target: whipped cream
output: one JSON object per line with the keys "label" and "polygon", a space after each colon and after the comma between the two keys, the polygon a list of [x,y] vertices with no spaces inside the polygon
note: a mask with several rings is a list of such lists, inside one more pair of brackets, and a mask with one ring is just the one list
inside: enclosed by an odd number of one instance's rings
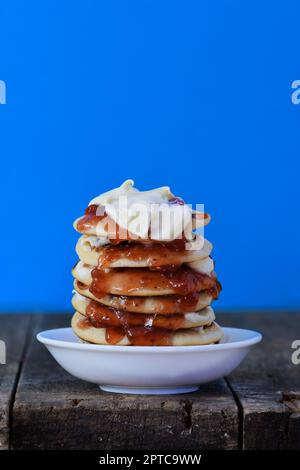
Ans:
{"label": "whipped cream", "polygon": [[[96,197],[90,201],[89,205],[97,205],[103,208],[108,216],[122,228],[137,238],[157,240],[158,241],[169,241],[181,238],[183,233],[188,240],[192,240],[195,235],[192,231],[195,227],[193,220],[197,219],[194,212],[189,205],[183,203],[176,203],[176,199],[168,187],[162,187],[146,191],[140,191],[134,187],[134,180],[126,180],[120,187],[104,193]],[[103,229],[103,225],[100,224],[97,234],[99,236],[104,236]],[[198,227],[205,224],[201,222],[198,222]]]}

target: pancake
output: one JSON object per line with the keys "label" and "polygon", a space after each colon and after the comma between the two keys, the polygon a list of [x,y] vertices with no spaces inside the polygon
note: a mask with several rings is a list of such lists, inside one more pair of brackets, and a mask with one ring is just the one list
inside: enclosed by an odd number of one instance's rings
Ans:
{"label": "pancake", "polygon": [[216,284],[216,278],[213,272],[211,276],[198,272],[186,266],[183,266],[176,270],[166,271],[154,271],[144,268],[117,268],[110,270],[98,270],[79,261],[73,269],[72,273],[75,278],[82,283],[89,286],[90,290],[98,299],[107,294],[134,296],[157,296],[175,294],[185,295],[196,292],[213,288]]}
{"label": "pancake", "polygon": [[75,293],[72,299],[72,303],[75,310],[89,319],[94,326],[99,327],[108,327],[121,326],[124,324],[131,326],[152,326],[156,328],[161,328],[174,330],[197,327],[210,324],[216,319],[212,308],[208,307],[198,312],[193,312],[182,314],[164,315],[150,314],[146,315],[144,314],[132,313],[106,306],[96,301],[87,298],[77,293]]}
{"label": "pancake", "polygon": [[214,292],[208,290],[185,296],[174,295],[162,296],[136,297],[138,296],[117,296],[108,294],[100,298],[95,297],[89,290],[88,286],[80,283],[75,280],[74,285],[75,291],[84,296],[97,301],[105,305],[130,312],[134,312],[144,314],[161,314],[166,315],[178,313],[184,313],[194,311],[198,311],[203,309],[211,304],[214,298],[216,298],[218,294],[218,288],[217,286]]}
{"label": "pancake", "polygon": [[132,268],[149,267],[157,267],[183,264],[202,260],[208,257],[212,249],[212,244],[208,241],[199,236],[188,244],[188,249],[180,250],[169,247],[168,244],[148,243],[138,243],[134,242],[128,243],[124,242],[118,245],[111,245],[107,244],[107,238],[102,238],[84,235],[79,238],[76,247],[76,251],[81,261],[92,266],[98,266],[102,268],[119,268],[128,267]]}
{"label": "pancake", "polygon": [[123,333],[121,329],[117,328],[95,328],[86,318],[78,312],[75,312],[72,321],[72,327],[75,334],[81,339],[90,343],[101,345],[121,345],[128,346],[132,344],[139,345],[179,346],[202,345],[215,343],[221,340],[223,334],[221,329],[214,321],[210,326],[199,327],[171,332],[167,330],[160,330],[156,329],[142,335],[136,336],[129,336]]}
{"label": "pancake", "polygon": [[[116,221],[122,219],[122,213],[119,213],[119,217],[113,218],[106,211],[105,205],[91,201],[90,205],[85,209],[85,214],[74,221],[73,226],[76,231],[82,234],[91,235],[99,237],[106,237],[111,240],[151,240],[151,236],[148,235],[152,233],[153,240],[164,239],[153,235],[153,230],[148,231],[149,226],[144,232],[132,233],[128,223],[130,224],[131,217],[126,217],[121,226]],[[190,240],[193,236],[193,232],[190,231],[202,228],[210,223],[211,218],[209,214],[197,211],[191,211],[190,223],[185,226],[181,226],[181,234],[183,229],[186,236]],[[174,238],[167,237],[166,240],[178,238],[179,232],[174,234]],[[184,207],[189,213],[187,206]],[[182,204],[178,205],[182,208]],[[159,230],[163,230],[161,226]],[[171,235],[169,231],[167,235]],[[112,212],[116,215],[115,211]],[[142,222],[143,218],[139,221]],[[178,214],[180,219],[180,214]]]}

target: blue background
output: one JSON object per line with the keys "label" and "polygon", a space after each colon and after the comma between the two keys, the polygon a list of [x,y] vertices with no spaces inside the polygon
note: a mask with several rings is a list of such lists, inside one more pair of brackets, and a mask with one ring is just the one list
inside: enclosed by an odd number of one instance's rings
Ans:
{"label": "blue background", "polygon": [[74,246],[78,236],[72,228],[72,220],[82,214],[87,202],[94,196],[132,177],[141,190],[166,184],[189,203],[203,203],[214,219],[205,234],[213,243],[217,270],[224,289],[217,308],[296,308],[300,306],[299,271],[300,258],[299,241],[299,137],[300,107],[291,103],[291,82],[300,78],[299,61],[299,22],[300,4],[296,1],[145,1],[5,1],[1,0],[0,58],[0,78],[7,83],[7,104],[0,106],[1,190],[1,278],[0,311],[17,311],[70,309],[72,282],[70,271],[76,259]]}

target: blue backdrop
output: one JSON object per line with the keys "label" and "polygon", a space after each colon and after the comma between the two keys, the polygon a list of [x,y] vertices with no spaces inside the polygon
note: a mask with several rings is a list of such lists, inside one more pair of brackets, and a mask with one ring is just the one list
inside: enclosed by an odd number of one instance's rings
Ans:
{"label": "blue backdrop", "polygon": [[72,282],[70,271],[76,259],[74,247],[77,236],[72,227],[72,220],[80,215],[92,197],[132,177],[141,189],[167,184],[189,203],[204,203],[213,220],[205,234],[213,243],[217,270],[224,289],[217,308],[295,308],[300,306],[299,271],[299,137],[300,107],[291,102],[291,83],[300,77],[299,42],[299,2],[262,1],[145,1],[7,1],[1,0],[0,77],[7,85],[7,104],[0,107],[1,163],[1,281],[0,310],[18,311],[70,309]]}

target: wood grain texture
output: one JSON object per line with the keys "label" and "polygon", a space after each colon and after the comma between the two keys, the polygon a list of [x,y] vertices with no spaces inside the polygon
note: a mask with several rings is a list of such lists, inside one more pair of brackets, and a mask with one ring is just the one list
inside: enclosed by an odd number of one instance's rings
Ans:
{"label": "wood grain texture", "polygon": [[[14,449],[170,449],[236,449],[238,444],[238,410],[229,388],[224,380],[201,387],[201,391],[193,394],[172,396],[156,396],[122,395],[102,392],[95,386],[75,379],[60,368],[42,345],[34,340],[29,348],[17,391],[13,416],[12,442]],[[69,325],[70,316],[49,316],[42,319],[37,329],[44,329],[61,326]]]}
{"label": "wood grain texture", "polygon": [[229,376],[228,380],[239,405],[240,409],[241,427],[241,440],[244,449],[300,449],[300,365],[293,365],[291,358],[293,351],[291,344],[296,339],[300,339],[300,313],[281,313],[256,313],[241,315],[229,315],[223,316],[223,324],[258,330],[264,334],[263,342],[255,348],[241,366]]}
{"label": "wood grain texture", "polygon": [[[218,314],[218,320],[222,325],[256,329],[264,334],[263,343],[253,349],[242,365],[226,379],[202,387],[198,393],[173,396],[153,396],[123,395],[101,392],[93,385],[75,379],[60,368],[44,347],[35,340],[35,332],[44,329],[70,325],[70,315],[54,315],[36,316],[30,326],[28,317],[2,319],[0,339],[7,339],[8,349],[8,367],[0,366],[1,381],[0,388],[0,436],[2,448],[8,448],[10,434],[13,449],[154,449],[158,450],[203,449],[233,449],[238,447],[246,449],[300,449],[300,365],[294,365],[291,360],[292,351],[291,344],[296,339],[300,339],[300,313],[249,313],[244,314]],[[22,360],[26,334],[29,328],[31,341]],[[14,401],[14,391],[17,380],[18,385]],[[20,381],[17,373],[21,370]]]}
{"label": "wood grain texture", "polygon": [[5,450],[9,448],[10,426],[10,415],[14,397],[15,389],[21,364],[22,364],[24,349],[30,323],[30,316],[21,315],[0,315],[0,340],[5,342],[6,350],[6,364],[0,364],[0,450]]}

